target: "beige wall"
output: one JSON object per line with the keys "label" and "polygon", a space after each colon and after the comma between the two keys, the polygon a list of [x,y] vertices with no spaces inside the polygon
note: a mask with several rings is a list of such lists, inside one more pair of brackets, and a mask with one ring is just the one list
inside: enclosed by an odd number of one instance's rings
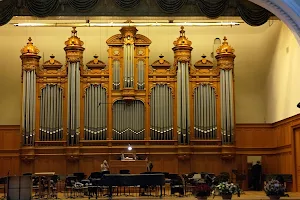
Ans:
{"label": "beige wall", "polygon": [[295,106],[300,102],[300,47],[291,31],[290,31],[286,25],[282,24],[276,42],[276,46],[272,52],[269,52],[273,55],[271,61],[266,78],[265,90],[266,107],[266,111],[267,115],[266,118],[267,122],[275,122],[289,117],[299,113],[300,109]]}
{"label": "beige wall", "polygon": [[[265,120],[265,114],[266,96],[262,88],[264,83],[272,52],[276,43],[276,38],[281,26],[281,22],[275,20],[270,27],[269,23],[259,27],[251,27],[245,24],[234,27],[186,27],[186,36],[193,42],[192,63],[200,59],[203,53],[209,57],[212,51],[213,42],[216,37],[222,38],[226,35],[230,44],[236,49],[235,75],[236,109],[236,123],[263,123]],[[11,25],[0,27],[0,39],[2,47],[0,49],[0,92],[1,96],[0,101],[0,125],[20,124],[20,94],[21,90],[20,79],[21,66],[20,55],[20,50],[26,43],[29,36],[31,36],[35,45],[40,49],[41,62],[48,60],[49,56],[53,53],[60,62],[64,63],[64,43],[70,35],[71,28],[49,28],[15,27]],[[173,46],[173,42],[179,35],[179,27],[153,27],[139,28],[139,33],[149,37],[152,41],[150,48],[150,63],[154,62],[162,53],[168,61],[173,62],[173,53],[171,49]],[[119,28],[78,28],[78,35],[85,43],[84,63],[89,62],[94,54],[98,54],[103,61],[107,63],[107,46],[105,42],[110,36],[119,33]]]}

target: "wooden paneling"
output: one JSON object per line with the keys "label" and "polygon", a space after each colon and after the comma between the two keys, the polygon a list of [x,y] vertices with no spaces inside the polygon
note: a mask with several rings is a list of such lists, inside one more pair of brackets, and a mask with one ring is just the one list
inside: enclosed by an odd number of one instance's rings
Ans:
{"label": "wooden paneling", "polygon": [[[58,174],[68,174],[74,167],[74,164],[69,163],[66,166],[67,162],[64,156],[39,156],[35,158],[34,163],[34,172],[55,172]],[[71,170],[67,170],[70,169],[72,169]],[[71,171],[70,173],[72,173]]]}
{"label": "wooden paneling", "polygon": [[237,124],[236,127],[236,147],[239,148],[272,148],[276,147],[276,137],[274,137],[274,133],[271,124]]}
{"label": "wooden paneling", "polygon": [[6,150],[19,149],[21,144],[20,130],[20,126],[18,125],[1,125],[0,128],[0,150]]}
{"label": "wooden paneling", "polygon": [[19,157],[17,156],[6,156],[4,157],[0,157],[0,177],[5,176],[7,176],[7,174],[12,175],[18,175],[19,173]]}
{"label": "wooden paneling", "polygon": [[[162,171],[181,174],[192,172],[209,172],[217,174],[223,171],[228,172],[232,175],[231,170],[236,169],[243,173],[247,173],[247,156],[254,155],[262,155],[262,161],[263,173],[269,174],[276,173],[293,174],[294,182],[291,188],[296,191],[296,184],[300,185],[298,180],[300,179],[299,164],[300,150],[300,128],[300,115],[295,116],[273,124],[237,124],[236,129],[236,154],[233,159],[225,160],[221,158],[222,146],[218,143],[202,143],[198,141],[192,142],[190,146],[178,146],[176,141],[164,142],[150,141],[131,141],[138,155],[148,156],[154,166],[153,171]],[[38,145],[32,148],[20,148],[20,135],[19,126],[0,126],[0,176],[5,176],[10,170],[10,174],[15,175],[30,172],[54,171],[58,174],[69,174],[75,172],[83,172],[88,175],[92,172],[100,170],[100,166],[103,160],[116,160],[122,150],[126,148],[127,141],[105,141],[87,146],[84,142],[79,147],[55,146]],[[20,157],[25,155],[29,157],[25,159]]]}
{"label": "wooden paneling", "polygon": [[295,174],[296,180],[295,187],[296,191],[300,192],[300,155],[300,128],[296,128],[294,132],[294,151],[295,149],[294,156],[295,154],[294,158],[295,164],[294,162],[295,170]]}

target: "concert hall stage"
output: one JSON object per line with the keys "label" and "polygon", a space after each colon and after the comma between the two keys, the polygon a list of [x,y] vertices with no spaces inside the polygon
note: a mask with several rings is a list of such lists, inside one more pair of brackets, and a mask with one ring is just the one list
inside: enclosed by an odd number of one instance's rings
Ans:
{"label": "concert hall stage", "polygon": [[[263,191],[259,192],[253,191],[244,191],[246,192],[239,197],[238,198],[235,194],[232,199],[235,200],[267,200],[269,199],[265,194]],[[130,196],[127,197],[123,196],[114,196],[113,199],[117,200],[121,200],[140,199],[161,199],[158,197],[152,197],[146,196],[148,197]],[[195,200],[195,197],[194,197],[190,195],[186,197],[182,197],[166,195],[166,196],[163,197],[163,199],[173,200],[177,199],[186,200]],[[290,197],[282,197],[279,199],[296,200],[300,200],[300,192],[290,192],[288,193]],[[222,199],[219,195],[213,198],[212,196],[207,199],[221,200]],[[58,196],[59,198],[60,199],[65,199],[63,194],[61,193],[60,192]],[[100,200],[109,199],[106,197],[99,197]],[[85,198],[74,198],[80,200],[88,199],[87,197]],[[90,199],[94,199],[96,198],[92,198]]]}
{"label": "concert hall stage", "polygon": [[[238,198],[235,194],[232,199],[235,200],[267,200],[269,199],[265,194],[264,192],[246,191],[245,194],[244,194],[239,197]],[[133,196],[129,197],[121,196],[115,196],[117,197],[113,197],[113,199],[117,200],[121,200],[140,199],[159,199],[159,197],[139,197]],[[193,196],[182,197],[174,196],[164,196],[163,199],[173,200],[177,199],[186,200],[195,200],[197,199]],[[287,193],[291,196],[289,197],[282,197],[279,199],[296,200],[300,200],[300,193],[298,192],[296,193]],[[221,200],[222,198],[221,196],[217,196],[213,198],[212,196],[207,199],[209,200]],[[103,200],[109,198],[100,197],[102,198],[97,198]],[[82,199],[78,199],[78,200],[89,199],[87,198],[83,198]],[[93,199],[95,198],[90,198]]]}

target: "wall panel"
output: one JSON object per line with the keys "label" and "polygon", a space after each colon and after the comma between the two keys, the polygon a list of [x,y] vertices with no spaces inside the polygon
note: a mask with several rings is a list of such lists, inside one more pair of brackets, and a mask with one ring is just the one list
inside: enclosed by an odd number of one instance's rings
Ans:
{"label": "wall panel", "polygon": [[[221,147],[202,144],[186,146],[187,147],[178,146],[172,141],[168,143],[156,145],[150,141],[141,142],[137,140],[135,150],[138,155],[148,156],[154,166],[153,171],[162,171],[181,174],[192,172],[209,172],[217,174],[221,172],[229,172],[232,176],[231,169],[237,169],[242,173],[247,173],[247,156],[257,155],[261,155],[262,159],[263,173],[270,174],[275,173],[292,174],[295,180],[295,170],[294,157],[299,155],[295,155],[294,149],[295,149],[293,140],[296,128],[300,126],[300,114],[273,124],[237,124],[236,129],[236,156],[232,159],[221,159]],[[83,172],[88,175],[92,172],[100,170],[100,166],[103,160],[115,160],[126,147],[127,142],[121,144],[108,141],[104,144],[100,143],[93,146],[81,146],[77,148],[62,146],[53,147],[42,146],[30,148],[20,148],[20,137],[19,126],[0,126],[0,176],[5,176],[9,170],[11,175],[16,175],[31,172],[54,171],[58,174],[68,174],[76,172]],[[20,159],[19,154],[20,150],[32,153],[33,157],[25,158]],[[288,186],[295,191],[295,185]],[[243,188],[247,188],[245,184]]]}

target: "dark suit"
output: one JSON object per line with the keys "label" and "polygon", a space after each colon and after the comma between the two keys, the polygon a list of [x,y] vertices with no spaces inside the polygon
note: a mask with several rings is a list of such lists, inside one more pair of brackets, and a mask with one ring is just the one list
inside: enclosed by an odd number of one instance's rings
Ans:
{"label": "dark suit", "polygon": [[251,170],[252,174],[252,177],[254,190],[259,191],[261,190],[261,185],[260,187],[261,183],[260,185],[261,181],[261,178],[262,168],[260,164],[257,164],[253,165],[253,166]]}

